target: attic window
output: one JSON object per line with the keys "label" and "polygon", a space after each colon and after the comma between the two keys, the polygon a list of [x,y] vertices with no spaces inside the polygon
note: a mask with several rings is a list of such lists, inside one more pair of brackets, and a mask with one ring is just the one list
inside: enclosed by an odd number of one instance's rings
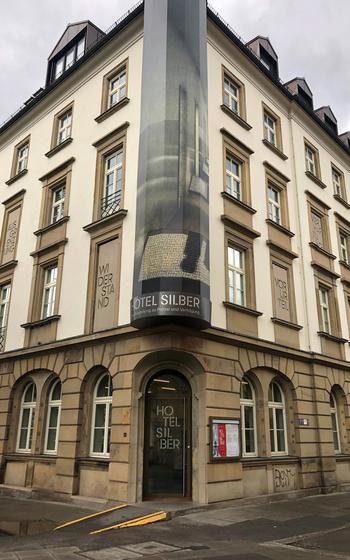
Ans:
{"label": "attic window", "polygon": [[277,67],[277,63],[262,45],[260,45],[260,60],[265,67],[271,72],[276,75],[278,74]]}
{"label": "attic window", "polygon": [[337,125],[326,115],[324,115],[324,121],[326,125],[330,128],[337,134]]}
{"label": "attic window", "polygon": [[68,50],[58,59],[54,65],[54,79],[58,78],[80,58],[83,56],[85,49],[85,35],[74,45]]}
{"label": "attic window", "polygon": [[305,103],[310,107],[312,108],[313,106],[312,98],[299,86],[298,87],[298,95],[302,100]]}

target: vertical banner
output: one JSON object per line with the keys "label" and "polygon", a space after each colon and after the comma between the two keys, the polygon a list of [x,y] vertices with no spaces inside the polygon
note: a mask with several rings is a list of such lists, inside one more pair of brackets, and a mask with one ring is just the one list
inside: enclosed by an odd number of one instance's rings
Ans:
{"label": "vertical banner", "polygon": [[177,320],[201,328],[209,327],[211,311],[209,282],[208,151],[207,126],[207,13],[206,0],[145,0],[140,140],[139,147],[136,226],[133,294],[131,305],[131,322],[136,328],[166,320]]}

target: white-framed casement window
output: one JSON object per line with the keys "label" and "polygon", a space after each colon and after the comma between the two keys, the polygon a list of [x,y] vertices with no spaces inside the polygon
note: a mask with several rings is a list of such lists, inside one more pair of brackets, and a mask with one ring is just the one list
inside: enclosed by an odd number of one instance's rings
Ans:
{"label": "white-framed casement window", "polygon": [[117,74],[110,78],[108,86],[108,102],[107,107],[110,108],[116,104],[124,98],[126,94],[126,67],[120,70]]}
{"label": "white-framed casement window", "polygon": [[54,72],[54,79],[56,79],[62,75],[64,71],[71,67],[78,59],[82,57],[85,51],[85,36],[79,40],[79,42],[75,45],[64,55],[55,63]]}
{"label": "white-framed casement window", "polygon": [[226,192],[238,200],[242,200],[242,164],[236,159],[228,153],[226,153]]}
{"label": "white-framed casement window", "polygon": [[27,169],[28,165],[29,144],[27,143],[26,143],[18,149],[17,156],[16,174],[18,174]]}
{"label": "white-framed casement window", "polygon": [[339,234],[340,246],[341,260],[347,264],[349,264],[348,244],[348,237],[342,233],[340,232]]}
{"label": "white-framed casement window", "polygon": [[105,157],[104,178],[104,190],[101,208],[102,217],[107,216],[119,210],[119,206],[121,198],[123,175],[123,149],[121,148]]}
{"label": "white-framed casement window", "polygon": [[321,327],[324,332],[331,334],[330,309],[329,311],[329,296],[328,289],[322,286],[319,286],[319,299],[321,314]]}
{"label": "white-framed casement window", "polygon": [[281,212],[280,195],[280,191],[276,188],[270,183],[268,185],[268,218],[272,221],[278,224],[281,224]]}
{"label": "white-framed casement window", "polygon": [[285,402],[283,392],[279,384],[275,380],[270,384],[268,396],[269,420],[271,454],[275,455],[278,454],[287,454],[286,419]]}
{"label": "white-framed casement window", "polygon": [[277,124],[276,119],[273,118],[270,114],[265,111],[264,114],[264,139],[275,146],[276,146],[277,142]]}
{"label": "white-framed casement window", "polygon": [[305,154],[306,170],[313,174],[314,175],[316,175],[316,168],[315,153],[310,146],[306,145],[305,146]]}
{"label": "white-framed casement window", "polygon": [[229,302],[232,303],[243,306],[245,305],[245,251],[235,246],[229,245],[228,248],[228,294]]}
{"label": "white-framed casement window", "polygon": [[81,58],[83,55],[85,51],[85,37],[84,37],[79,40],[79,41],[76,48],[76,58],[77,60]]}
{"label": "white-framed casement window", "polygon": [[52,194],[52,199],[51,220],[51,224],[55,223],[59,220],[64,216],[65,190],[65,184],[63,184],[53,189]]}
{"label": "white-framed casement window", "polygon": [[241,421],[242,441],[242,456],[257,456],[257,444],[256,421],[256,405],[255,392],[253,386],[247,378],[243,377],[241,382],[240,395]]}
{"label": "white-framed casement window", "polygon": [[235,82],[233,82],[225,73],[224,78],[224,104],[230,109],[234,112],[238,114],[240,113],[240,89]]}
{"label": "white-framed casement window", "polygon": [[66,140],[71,137],[72,117],[72,111],[70,110],[64,114],[60,117],[58,118],[57,133],[57,145],[61,144],[62,143]]}
{"label": "white-framed casement window", "polygon": [[112,409],[112,381],[111,377],[108,373],[104,373],[98,379],[95,386],[93,398],[92,424],[91,437],[91,443],[90,454],[93,456],[101,456],[108,457],[110,452],[111,411]]}
{"label": "white-framed casement window", "polygon": [[340,173],[333,167],[332,168],[332,180],[333,184],[334,192],[337,196],[342,197],[342,178]]}
{"label": "white-framed casement window", "polygon": [[53,315],[54,314],[55,300],[56,295],[57,273],[58,269],[56,264],[55,264],[48,267],[44,268],[44,279],[42,301],[41,319],[44,319]]}
{"label": "white-framed casement window", "polygon": [[32,445],[36,403],[36,385],[32,382],[27,385],[24,391],[22,398],[20,412],[18,433],[17,442],[17,451],[25,453],[30,453]]}
{"label": "white-framed casement window", "polygon": [[57,380],[52,386],[49,395],[47,413],[47,420],[45,437],[44,454],[57,454],[58,438],[60,422],[61,406],[61,388],[62,388],[60,380]]}
{"label": "white-framed casement window", "polygon": [[330,406],[331,418],[332,430],[334,446],[335,453],[341,453],[340,437],[339,428],[338,415],[337,404],[335,396],[332,391],[330,394]]}
{"label": "white-framed casement window", "polygon": [[12,284],[8,283],[0,286],[0,353],[4,350],[8,317],[10,296],[11,292],[11,285]]}

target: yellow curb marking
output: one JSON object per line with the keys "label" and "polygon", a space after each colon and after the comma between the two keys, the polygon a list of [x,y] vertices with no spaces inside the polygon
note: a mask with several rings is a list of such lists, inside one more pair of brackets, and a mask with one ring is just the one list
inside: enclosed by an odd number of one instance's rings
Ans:
{"label": "yellow curb marking", "polygon": [[76,519],[56,527],[52,530],[55,530],[61,529],[70,525],[84,521],[95,517],[109,512],[115,511],[122,508],[126,507],[128,504],[123,504],[109,509],[94,513],[87,516]]}
{"label": "yellow curb marking", "polygon": [[89,534],[96,534],[108,531],[113,529],[117,529],[137,526],[144,525],[166,519],[166,513],[163,511],[145,515],[141,517],[128,520],[112,526],[106,527],[92,532]]}

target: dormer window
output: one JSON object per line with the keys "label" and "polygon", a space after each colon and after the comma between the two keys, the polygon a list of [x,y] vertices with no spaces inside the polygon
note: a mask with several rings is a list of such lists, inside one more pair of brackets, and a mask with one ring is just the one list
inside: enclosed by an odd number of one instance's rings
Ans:
{"label": "dormer window", "polygon": [[83,37],[74,45],[62,56],[58,59],[54,65],[54,79],[58,78],[67,70],[74,65],[77,60],[82,57],[85,51],[85,37]]}
{"label": "dormer window", "polygon": [[272,73],[276,75],[278,75],[278,71],[276,62],[272,57],[262,45],[260,45],[260,60],[265,67]]}

